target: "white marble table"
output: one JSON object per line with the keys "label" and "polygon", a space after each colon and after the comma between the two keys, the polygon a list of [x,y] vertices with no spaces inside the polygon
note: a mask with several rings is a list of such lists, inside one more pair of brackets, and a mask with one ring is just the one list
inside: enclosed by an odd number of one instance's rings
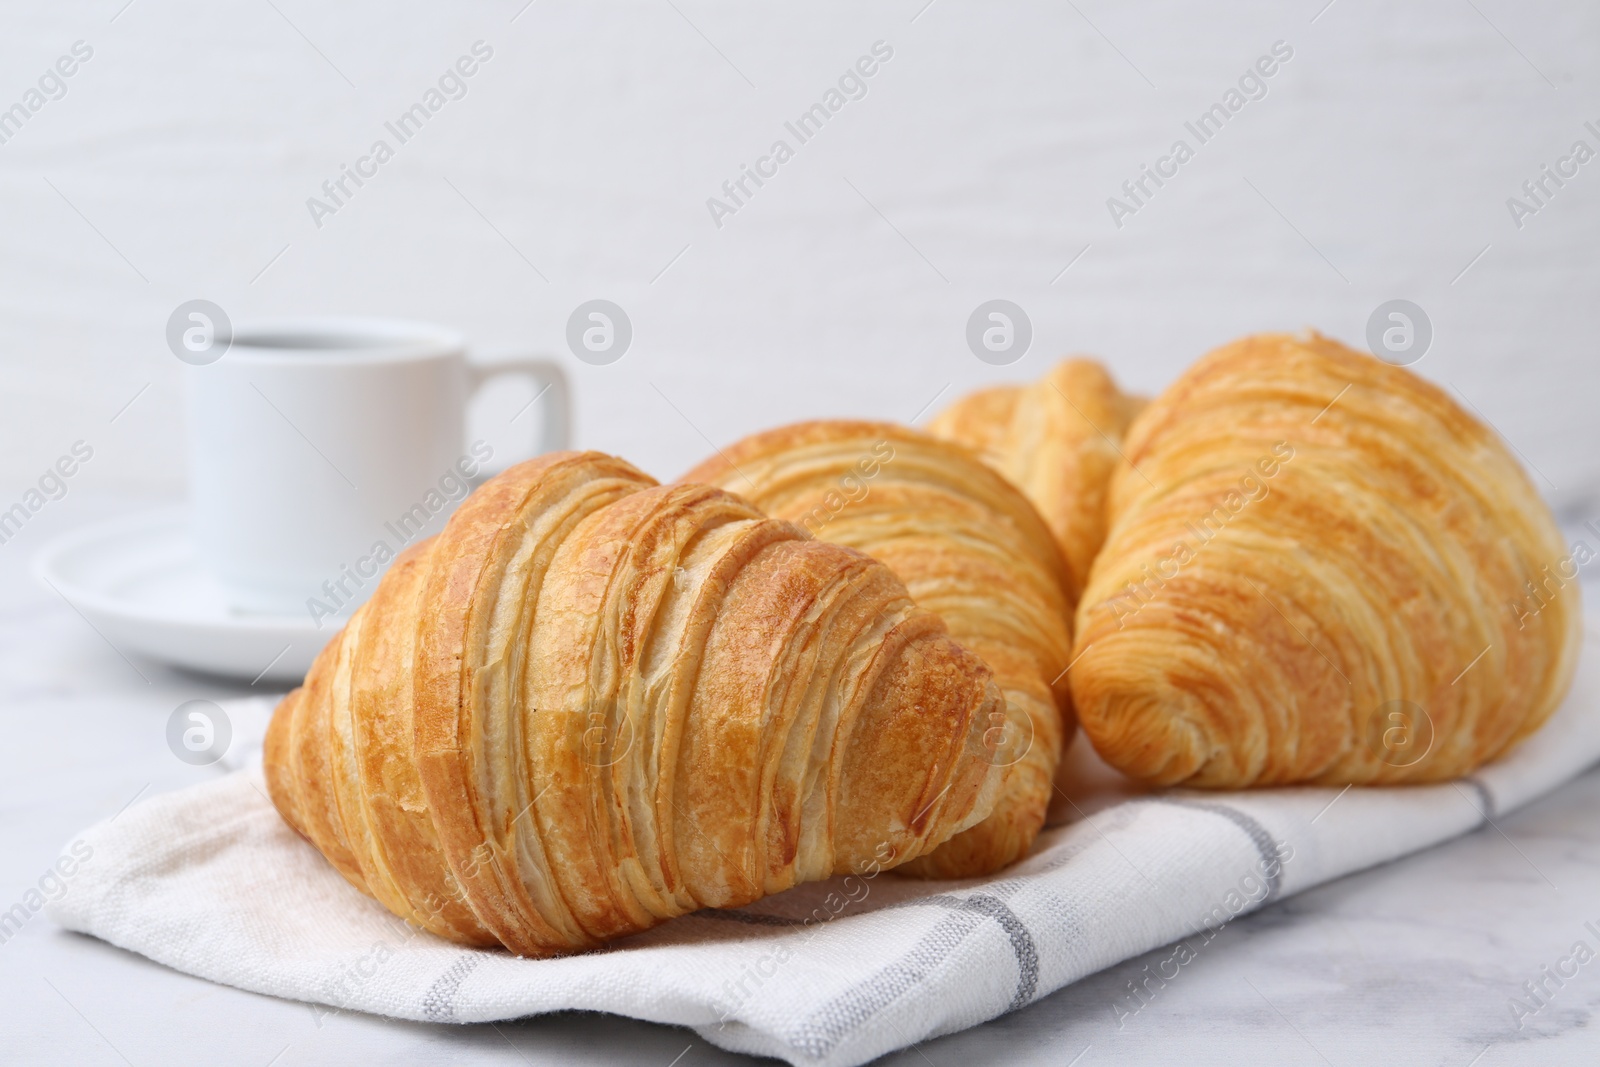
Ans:
{"label": "white marble table", "polygon": [[[1283,900],[1223,931],[1200,958],[1120,1026],[1113,1008],[1135,973],[1161,953],[1124,963],[990,1024],[890,1056],[894,1064],[1238,1064],[1592,1064],[1600,1060],[1600,959],[1578,969],[1519,1030],[1510,1003],[1583,939],[1598,950],[1600,915],[1600,770],[1484,830],[1422,854]],[[306,1006],[229,989],[173,972],[92,939],[62,933],[41,913],[0,947],[0,1063],[290,1065],[369,1063],[620,1063],[685,1067],[741,1061],[687,1031],[604,1016],[572,1014],[493,1026],[429,1026],[346,1014],[320,1018]],[[0,911],[23,898],[77,829],[116,812],[130,800],[223,773],[182,764],[166,748],[163,731],[170,710],[186,699],[238,696],[247,688],[138,662],[137,671],[27,571],[28,555],[49,536],[87,520],[150,502],[71,494],[42,512],[21,536],[0,548],[0,809]]]}

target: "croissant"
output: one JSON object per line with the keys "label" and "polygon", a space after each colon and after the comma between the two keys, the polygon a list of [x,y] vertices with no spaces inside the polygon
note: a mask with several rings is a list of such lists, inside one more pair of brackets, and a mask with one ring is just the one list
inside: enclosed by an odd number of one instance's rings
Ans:
{"label": "croissant", "polygon": [[1105,369],[1092,359],[1061,360],[1043,379],[1027,385],[991,387],[969,394],[935,416],[927,426],[930,433],[973,449],[1023,491],[1045,519],[1066,561],[1070,595],[1075,603],[1106,533],[1105,498],[1111,476],[1120,461],[1119,443],[1129,423],[1145,401],[1121,392]]}
{"label": "croissant", "polygon": [[1299,782],[1334,784],[1438,781],[1458,776],[1507,750],[1544,722],[1568,689],[1581,637],[1577,571],[1548,509],[1500,439],[1442,391],[1411,373],[1314,334],[1305,339],[1263,334],[1230,344],[1202,358],[1136,418],[1123,443],[1128,462],[1111,480],[1110,532],[1079,606],[1071,690],[1083,728],[1109,764],[1148,782],[1227,788]]}
{"label": "croissant", "polygon": [[984,737],[992,761],[1012,772],[991,816],[899,870],[903,873],[945,878],[977,876],[1004,867],[1027,852],[1044,821],[1063,741],[1071,723],[1063,673],[1069,661],[1071,608],[1062,561],[1046,525],[1021,493],[967,450],[916,431],[885,423],[823,421],[798,424],[747,437],[686,474],[686,481],[715,484],[740,493],[770,515],[799,523],[823,540],[861,550],[888,565],[905,584],[915,602],[944,618],[952,637],[990,665],[1006,699]]}
{"label": "croissant", "polygon": [[539,956],[582,950],[699,908],[736,906],[801,882],[911,860],[989,815],[1006,772],[982,757],[982,736],[1002,699],[985,665],[950,639],[937,615],[918,609],[886,566],[850,549],[817,541],[733,495],[704,485],[661,486],[626,462],[599,453],[552,453],[499,474],[466,499],[441,534],[406,550],[273,716],[264,751],[267,781],[277,810],[353,884],[401,917],[453,941]]}

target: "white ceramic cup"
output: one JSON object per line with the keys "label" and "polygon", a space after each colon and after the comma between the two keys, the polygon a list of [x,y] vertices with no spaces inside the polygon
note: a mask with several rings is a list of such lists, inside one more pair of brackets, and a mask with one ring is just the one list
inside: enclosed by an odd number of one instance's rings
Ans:
{"label": "white ceramic cup", "polygon": [[490,458],[493,449],[464,440],[465,405],[480,385],[499,374],[523,374],[535,380],[543,410],[541,452],[567,447],[570,398],[566,378],[556,362],[531,356],[469,363],[463,338],[441,327],[384,319],[318,318],[244,324],[232,330],[231,345],[216,362],[186,368],[193,531],[201,557],[236,610],[251,612],[341,617],[369,596],[388,561],[404,547],[438,530]]}

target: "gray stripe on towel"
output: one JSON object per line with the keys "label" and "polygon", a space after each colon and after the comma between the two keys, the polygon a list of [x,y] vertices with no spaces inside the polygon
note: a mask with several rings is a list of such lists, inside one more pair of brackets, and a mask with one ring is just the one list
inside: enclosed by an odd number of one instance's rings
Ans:
{"label": "gray stripe on towel", "polygon": [[750,912],[734,909],[705,908],[691,913],[687,917],[707,920],[731,922],[746,925],[787,928],[806,925],[804,919],[791,918],[783,916]]}
{"label": "gray stripe on towel", "polygon": [[1018,984],[1006,1011],[1016,1010],[1029,1002],[1037,991],[1039,964],[1037,947],[1029,930],[1012,909],[997,897],[987,893],[978,893],[965,898],[942,894],[903,903],[895,906],[939,904],[956,911],[977,912],[995,920],[1008,935],[1018,966]]}
{"label": "gray stripe on towel", "polygon": [[1459,780],[1464,784],[1472,789],[1479,797],[1480,828],[1491,823],[1497,813],[1495,799],[1487,785],[1475,775],[1468,775]]}
{"label": "gray stripe on towel", "polygon": [[463,981],[481,963],[482,955],[475,953],[461,956],[429,987],[422,1000],[424,1014],[430,1022],[456,1022],[455,997]]}
{"label": "gray stripe on towel", "polygon": [[829,1054],[846,1036],[879,1011],[922,982],[977,928],[983,918],[993,919],[1009,937],[1019,970],[1017,986],[1006,1010],[1011,1011],[1027,1003],[1036,993],[1039,974],[1038,950],[1029,929],[1003,901],[990,893],[974,893],[966,897],[942,894],[904,900],[888,907],[895,909],[923,906],[943,907],[950,910],[897,961],[838,996],[811,1015],[787,1036],[790,1046],[816,1059]]}
{"label": "gray stripe on towel", "polygon": [[1222,803],[1181,797],[1148,797],[1143,802],[1170,805],[1208,812],[1228,819],[1247,834],[1256,848],[1262,861],[1262,874],[1267,886],[1266,896],[1260,901],[1263,905],[1276,897],[1280,892],[1282,879],[1282,866],[1275,841],[1262,824],[1250,815]]}

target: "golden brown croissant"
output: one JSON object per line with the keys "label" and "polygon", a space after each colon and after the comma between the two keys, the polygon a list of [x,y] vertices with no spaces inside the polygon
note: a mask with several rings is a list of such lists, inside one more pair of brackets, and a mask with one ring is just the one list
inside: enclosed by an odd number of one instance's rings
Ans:
{"label": "golden brown croissant", "polygon": [[1110,495],[1111,530],[1079,607],[1071,688],[1082,726],[1103,758],[1129,775],[1156,783],[1227,787],[1297,782],[1354,783],[1437,781],[1460,775],[1503,752],[1538,727],[1559,703],[1570,680],[1581,635],[1575,568],[1546,505],[1498,438],[1437,388],[1410,373],[1324,338],[1261,335],[1227,345],[1200,360],[1136,418],[1123,443],[1130,467],[1117,470]]}
{"label": "golden brown croissant", "polygon": [[1002,700],[986,667],[949,638],[939,617],[916,608],[888,568],[860,553],[816,540],[723,491],[702,485],[661,486],[626,462],[596,453],[558,453],[512,468],[472,493],[438,536],[407,550],[272,718],[264,760],[273,803],[349,881],[402,917],[452,940],[538,956],[580,950],[705,906],[732,907],[807,880],[910,860],[988,815],[1005,774],[983,757],[982,736]]}
{"label": "golden brown croissant", "polygon": [[745,496],[770,515],[799,523],[821,539],[858,549],[889,565],[918,605],[941,615],[954,638],[989,664],[1007,699],[986,738],[996,763],[1011,766],[1011,775],[991,816],[900,871],[931,877],[968,877],[995,871],[1026,853],[1043,823],[1064,736],[1071,725],[1062,674],[1068,663],[1071,606],[1059,553],[1039,515],[1019,491],[965,449],[906,428],[884,423],[824,421],[793,425],[748,437],[691,471],[685,480],[719,485]]}
{"label": "golden brown croissant", "polygon": [[1029,385],[992,387],[969,394],[934,417],[927,426],[930,433],[971,447],[1022,490],[1041,513],[1057,541],[1069,569],[1069,593],[1076,601],[1105,535],[1105,496],[1111,476],[1120,461],[1118,443],[1144,400],[1121,393],[1102,365],[1090,359],[1062,360],[1043,378]]}

